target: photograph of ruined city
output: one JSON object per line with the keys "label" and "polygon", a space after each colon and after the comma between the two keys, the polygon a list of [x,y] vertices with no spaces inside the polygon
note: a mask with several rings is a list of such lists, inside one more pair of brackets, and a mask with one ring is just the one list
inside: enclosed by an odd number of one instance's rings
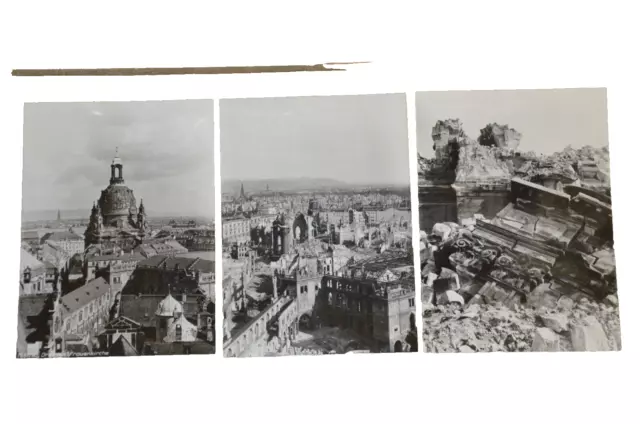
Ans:
{"label": "photograph of ruined city", "polygon": [[224,100],[220,101],[222,201],[223,335],[225,357],[241,357],[418,351],[415,319],[415,278],[412,248],[406,101],[405,94],[378,95],[309,97]]}
{"label": "photograph of ruined city", "polygon": [[66,103],[31,103],[24,106],[23,195],[17,354],[18,358],[81,357],[192,354],[214,354],[214,193],[213,100],[187,100],[181,101]]}
{"label": "photograph of ruined city", "polygon": [[606,89],[563,89],[549,90],[426,92],[416,94],[421,267],[424,347],[426,352],[616,351],[621,349],[621,339],[613,240],[609,161]]}

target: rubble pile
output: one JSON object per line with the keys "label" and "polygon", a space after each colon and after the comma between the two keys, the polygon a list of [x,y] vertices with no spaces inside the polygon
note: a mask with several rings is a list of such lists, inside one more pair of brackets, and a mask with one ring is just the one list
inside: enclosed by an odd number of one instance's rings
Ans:
{"label": "rubble pile", "polygon": [[424,312],[424,342],[426,351],[436,353],[453,352],[574,351],[615,351],[621,348],[618,308],[612,302],[599,304],[584,299],[578,303],[560,302],[555,308],[525,306],[517,304],[510,308],[500,305],[473,304],[464,309],[457,305],[440,305]]}
{"label": "rubble pile", "polygon": [[432,133],[436,158],[428,159],[418,155],[418,163],[420,178],[424,181],[433,181],[443,177],[448,172],[453,172],[450,183],[467,184],[481,184],[506,183],[515,176],[531,181],[552,177],[571,183],[583,185],[598,190],[609,186],[609,152],[607,147],[597,148],[586,146],[576,149],[569,146],[562,151],[547,155],[530,152],[517,152],[522,135],[516,130],[506,125],[492,123],[483,128],[477,140],[466,136],[459,119],[448,119],[444,121],[437,121]]}
{"label": "rubble pile", "polygon": [[522,134],[506,125],[500,125],[496,123],[489,124],[480,131],[480,135],[478,138],[478,144],[485,146],[494,146],[511,150],[515,150],[519,145]]}
{"label": "rubble pile", "polygon": [[458,154],[458,164],[456,170],[456,183],[483,182],[509,182],[513,173],[513,167],[509,161],[503,159],[506,152],[501,147],[481,145],[475,142],[471,142],[461,147]]}

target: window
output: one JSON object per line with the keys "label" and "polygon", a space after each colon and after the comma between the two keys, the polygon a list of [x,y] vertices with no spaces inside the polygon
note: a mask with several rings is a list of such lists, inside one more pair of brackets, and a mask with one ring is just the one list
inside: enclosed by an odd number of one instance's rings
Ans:
{"label": "window", "polygon": [[[175,337],[176,341],[181,341],[182,339],[182,329],[180,324],[179,324],[177,325],[176,326],[175,333]],[[246,335],[245,336],[246,338]]]}
{"label": "window", "polygon": [[79,313],[79,318],[78,318],[81,323],[83,320],[83,313],[82,309]]}
{"label": "window", "polygon": [[409,299],[409,305],[410,307],[414,307],[415,305],[415,299]]}
{"label": "window", "polygon": [[67,320],[65,323],[65,331],[68,332],[70,331],[70,320]]}

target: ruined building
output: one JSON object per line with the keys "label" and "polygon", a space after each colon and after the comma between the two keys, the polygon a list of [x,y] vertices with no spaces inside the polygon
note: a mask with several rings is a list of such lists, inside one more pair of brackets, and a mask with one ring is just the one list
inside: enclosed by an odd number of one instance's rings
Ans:
{"label": "ruined building", "polygon": [[490,124],[482,129],[477,140],[470,137],[465,133],[461,122],[457,119],[449,119],[442,121],[437,121],[432,131],[435,155],[433,159],[418,158],[419,172],[420,228],[429,232],[436,222],[462,222],[473,218],[477,213],[491,218],[509,203],[510,180],[516,177],[539,184],[551,189],[562,191],[565,185],[579,186],[590,191],[590,196],[603,196],[610,201],[609,177],[609,154],[606,148],[598,149],[590,147],[575,149],[568,147],[561,152],[546,156],[528,152],[519,152],[518,148],[523,135],[506,125]]}

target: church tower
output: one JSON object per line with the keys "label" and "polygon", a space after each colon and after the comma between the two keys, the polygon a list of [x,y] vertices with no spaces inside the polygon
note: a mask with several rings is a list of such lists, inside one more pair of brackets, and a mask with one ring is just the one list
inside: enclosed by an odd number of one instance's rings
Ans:
{"label": "church tower", "polygon": [[240,197],[242,199],[246,198],[245,197],[245,194],[243,184],[241,181]]}
{"label": "church tower", "polygon": [[116,152],[111,165],[111,173],[110,184],[124,184],[123,171],[123,165],[121,160],[118,155],[118,148],[116,148]]}

